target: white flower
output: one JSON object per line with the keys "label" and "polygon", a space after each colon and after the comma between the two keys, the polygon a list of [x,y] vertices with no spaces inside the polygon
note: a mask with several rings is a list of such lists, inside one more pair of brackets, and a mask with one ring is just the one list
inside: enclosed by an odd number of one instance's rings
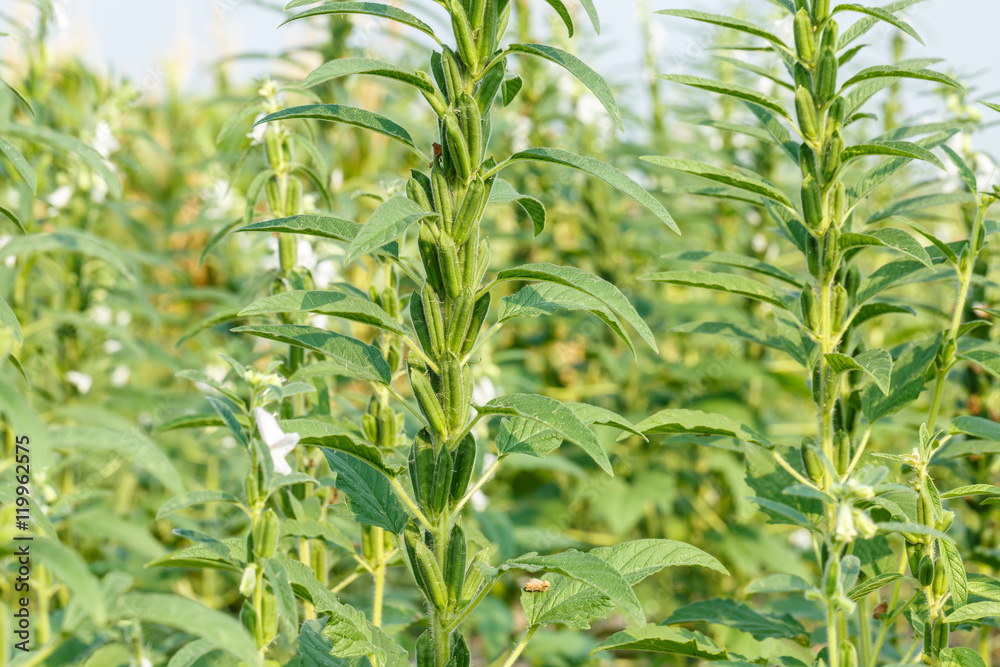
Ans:
{"label": "white flower", "polygon": [[[245,135],[251,139],[251,146],[255,146],[259,145],[263,142],[267,128],[267,124],[261,124],[254,127]],[[255,124],[268,114],[261,112],[253,119]]]}
{"label": "white flower", "polygon": [[90,375],[76,371],[69,371],[65,373],[64,378],[78,390],[82,394],[88,393],[92,386],[93,381]]}
{"label": "white flower", "polygon": [[120,365],[115,368],[110,377],[110,383],[115,387],[122,387],[126,385],[130,378],[131,371],[129,367],[124,365]]}
{"label": "white flower", "polygon": [[132,320],[132,316],[130,312],[124,310],[118,312],[115,317],[116,324],[123,327],[128,326]]}
{"label": "white flower", "polygon": [[851,542],[859,535],[855,525],[854,514],[853,508],[847,504],[841,504],[838,509],[835,530],[834,532],[837,539],[842,542]]}
{"label": "white flower", "polygon": [[113,339],[108,339],[103,345],[103,349],[106,354],[111,355],[117,353],[123,349],[122,343],[118,341]]}
{"label": "white flower", "polygon": [[92,184],[90,195],[91,201],[97,204],[101,204],[105,201],[108,190],[107,182],[102,178],[94,178]]}
{"label": "white flower", "polygon": [[48,198],[49,204],[55,209],[60,210],[64,208],[69,202],[73,194],[73,188],[67,184],[59,187],[50,194]]}
{"label": "white flower", "polygon": [[278,424],[275,416],[259,407],[255,409],[255,419],[260,436],[269,449],[271,454],[275,473],[281,475],[291,474],[292,470],[285,457],[291,453],[300,440],[298,433],[284,433]]}
{"label": "white flower", "polygon": [[94,148],[103,158],[108,159],[110,155],[120,149],[120,144],[114,136],[109,123],[105,121],[101,121],[97,126],[92,144]]}
{"label": "white flower", "polygon": [[224,178],[219,178],[214,181],[211,187],[206,189],[203,194],[206,206],[205,211],[205,215],[212,219],[219,219],[227,217],[235,208],[237,203],[236,198],[229,186],[229,182]]}
{"label": "white flower", "polygon": [[[16,255],[11,255],[4,258],[4,263],[7,268],[13,268],[16,264]],[[11,236],[0,236],[0,250],[13,238]]]}
{"label": "white flower", "polygon": [[805,551],[812,549],[813,545],[812,537],[810,531],[804,528],[800,528],[789,534],[789,544],[798,550]]}

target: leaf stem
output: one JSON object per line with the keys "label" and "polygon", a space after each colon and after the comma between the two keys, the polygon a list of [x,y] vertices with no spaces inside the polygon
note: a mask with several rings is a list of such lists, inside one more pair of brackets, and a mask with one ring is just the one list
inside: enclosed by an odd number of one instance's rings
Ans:
{"label": "leaf stem", "polygon": [[493,475],[499,467],[502,457],[498,457],[484,473],[480,478],[467,492],[456,505],[453,511],[456,515],[472,497]]}
{"label": "leaf stem", "polygon": [[400,498],[407,506],[413,514],[427,530],[433,531],[434,527],[427,518],[410,498],[398,480],[395,476],[391,481],[392,486]]}
{"label": "leaf stem", "polygon": [[503,667],[512,667],[538,628],[538,626],[530,626],[525,632],[522,638],[513,650],[507,660],[503,663]]}

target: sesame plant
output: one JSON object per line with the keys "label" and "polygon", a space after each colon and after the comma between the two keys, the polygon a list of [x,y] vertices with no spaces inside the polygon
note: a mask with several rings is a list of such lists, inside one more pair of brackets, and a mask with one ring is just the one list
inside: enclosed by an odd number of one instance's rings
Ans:
{"label": "sesame plant", "polygon": [[[320,653],[382,665],[406,664],[410,645],[419,666],[469,665],[476,643],[465,638],[466,622],[505,575],[519,570],[533,575],[520,598],[526,619],[520,641],[499,661],[513,666],[539,628],[555,623],[582,629],[618,608],[629,620],[643,621],[642,607],[631,586],[665,566],[694,565],[725,570],[703,551],[673,540],[640,540],[585,552],[529,553],[499,562],[486,530],[467,509],[509,455],[548,456],[567,440],[610,475],[613,464],[592,427],[599,423],[630,434],[637,431],[624,417],[594,406],[525,393],[504,394],[479,403],[473,400],[473,367],[507,321],[563,308],[587,311],[601,319],[634,351],[630,327],[655,348],[653,334],[616,286],[581,269],[547,264],[512,265],[491,272],[488,206],[517,202],[541,234],[547,217],[541,200],[518,192],[498,175],[510,166],[530,161],[562,165],[593,175],[638,201],[673,229],[677,229],[664,207],[615,167],[557,148],[533,148],[495,157],[490,150],[491,114],[516,98],[523,81],[507,71],[516,56],[538,57],[562,65],[593,92],[619,126],[621,115],[605,81],[573,55],[547,44],[502,44],[512,5],[495,0],[466,3],[442,1],[436,22],[451,27],[447,41],[421,19],[395,6],[350,2],[322,5],[293,15],[289,21],[364,13],[405,25],[432,41],[428,72],[369,58],[340,58],[324,64],[305,78],[305,89],[357,73],[380,77],[414,88],[430,108],[433,123],[421,135],[378,113],[344,104],[312,104],[281,109],[262,118],[269,169],[262,176],[273,218],[244,226],[238,231],[278,233],[280,250],[296,234],[336,240],[346,248],[344,263],[365,262],[371,286],[366,293],[348,285],[322,291],[284,280],[295,258],[282,256],[282,279],[271,295],[243,309],[242,316],[280,316],[279,323],[249,324],[233,331],[288,345],[289,354],[262,375],[229,361],[250,386],[249,396],[216,385],[222,396],[211,400],[221,420],[251,457],[245,489],[238,497],[213,491],[177,503],[223,500],[242,505],[252,519],[248,538],[222,541],[192,535],[200,544],[176,557],[243,571],[243,622],[255,637],[260,658],[279,660],[291,651]],[[409,147],[417,161],[399,195],[390,192],[362,225],[326,213],[298,214],[293,187],[282,178],[295,169],[282,127],[306,119],[345,123],[379,134]],[[327,503],[309,502],[310,497],[330,499],[343,493],[360,538],[361,549],[341,543],[372,588],[354,606],[337,597],[343,586],[326,587],[326,569],[285,538],[306,522],[316,526],[310,534],[332,545],[338,540],[322,530]],[[423,601],[416,637],[390,636],[381,605],[390,585],[415,589]],[[345,394],[370,396],[355,422],[334,413]],[[304,623],[295,649],[295,594],[317,620]],[[351,335],[316,324],[315,313],[346,324]],[[529,283],[492,307],[495,292],[511,283]],[[410,583],[386,579],[387,566],[403,564]],[[551,3],[571,35],[576,26],[562,2]],[[303,445],[323,453],[323,460],[306,462],[297,454]],[[483,438],[479,424],[499,417],[493,438]],[[310,377],[321,390],[314,395],[295,378]],[[296,450],[296,472],[283,456]],[[591,3],[585,4],[595,28],[599,25]],[[313,3],[291,2],[289,10]]]}
{"label": "sesame plant", "polygon": [[[896,127],[873,138],[866,130],[873,95],[910,79],[962,91],[962,85],[920,59],[862,68],[853,67],[862,37],[877,25],[886,25],[919,41],[916,32],[896,14],[913,2],[900,2],[881,8],[819,0],[775,1],[793,23],[794,43],[787,43],[766,26],[700,11],[668,10],[659,13],[731,29],[754,41],[744,49],[749,61],[781,62],[787,101],[743,86],[682,74],[663,75],[663,79],[740,101],[798,172],[794,196],[749,170],[667,157],[647,157],[648,162],[722,184],[722,195],[760,198],[784,244],[802,260],[787,268],[731,253],[700,253],[690,259],[736,270],[676,270],[649,274],[646,280],[729,293],[766,304],[755,326],[703,320],[687,330],[738,336],[788,355],[798,363],[815,406],[815,427],[799,444],[786,444],[730,417],[691,410],[665,409],[636,426],[647,435],[686,433],[732,437],[742,441],[754,500],[773,523],[792,525],[808,534],[813,565],[808,578],[776,571],[745,589],[751,603],[724,598],[696,602],[674,611],[661,626],[624,630],[601,644],[606,649],[641,649],[730,662],[726,649],[708,638],[675,625],[704,622],[742,630],[757,640],[782,639],[781,645],[756,644],[760,664],[866,666],[912,663],[973,666],[993,664],[991,617],[995,618],[1000,580],[968,570],[956,500],[972,496],[995,498],[1000,488],[987,483],[940,488],[943,448],[963,440],[995,437],[995,422],[958,412],[961,370],[971,365],[997,375],[1000,357],[988,337],[974,336],[992,324],[969,310],[968,296],[990,267],[979,264],[992,226],[986,216],[997,197],[947,141],[966,127],[964,120]],[[910,164],[925,163],[945,170],[945,159],[959,175],[968,209],[956,208],[962,230],[958,240],[942,239],[904,216],[948,201],[929,195],[873,208],[869,198]],[[952,288],[938,319],[905,333],[893,348],[883,348],[866,334],[875,318],[899,318],[916,312],[907,301],[889,296],[904,286],[946,281]],[[886,449],[898,429],[906,430],[904,450]],[[970,647],[965,631],[982,627],[981,639]],[[779,595],[793,613],[777,613]],[[746,126],[745,133],[761,137],[758,127]],[[843,31],[838,23],[854,19]]]}

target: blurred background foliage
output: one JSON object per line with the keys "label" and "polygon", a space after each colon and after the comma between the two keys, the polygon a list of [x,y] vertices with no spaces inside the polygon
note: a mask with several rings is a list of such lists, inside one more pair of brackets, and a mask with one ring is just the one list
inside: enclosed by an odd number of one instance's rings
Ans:
{"label": "blurred background foliage", "polygon": [[[26,234],[0,218],[0,290],[25,328],[23,345],[0,332],[0,354],[20,360],[0,367],[0,430],[10,451],[16,434],[32,433],[32,492],[40,530],[63,546],[36,554],[35,652],[15,657],[6,626],[0,665],[86,665],[163,664],[197,632],[176,614],[152,612],[141,603],[162,592],[198,600],[211,610],[237,605],[238,572],[147,566],[205,534],[239,536],[247,530],[243,514],[211,505],[158,517],[163,502],[184,490],[239,488],[246,464],[222,429],[162,431],[159,427],[183,415],[205,412],[204,397],[212,388],[176,374],[190,368],[235,388],[220,353],[264,369],[272,350],[231,332],[240,306],[268,293],[277,263],[275,241],[262,235],[216,235],[263,210],[251,188],[264,160],[250,127],[259,110],[258,86],[232,82],[225,61],[212,70],[213,92],[196,96],[169,85],[164,95],[149,96],[139,83],[97,75],[79,60],[50,57],[45,39],[50,17],[43,6],[32,24],[9,24],[3,77],[24,94],[31,111],[7,90],[0,91],[0,133],[20,149],[37,176],[37,197],[6,161],[0,159],[0,204],[23,220]],[[636,178],[665,203],[685,233],[679,238],[631,201],[572,172],[521,166],[506,176],[519,192],[542,193],[550,218],[541,238],[531,244],[532,223],[515,208],[491,208],[494,268],[516,260],[584,267],[623,289],[658,336],[660,355],[639,348],[637,358],[596,318],[579,312],[515,321],[484,352],[476,387],[485,401],[498,387],[602,405],[637,421],[664,407],[694,408],[733,416],[783,442],[796,443],[813,426],[808,389],[796,364],[760,345],[726,337],[684,332],[680,323],[711,319],[766,327],[767,305],[636,280],[645,272],[686,266],[676,254],[711,249],[760,258],[787,269],[794,259],[763,208],[749,200],[708,198],[705,183],[647,166],[638,156],[657,154],[739,166],[777,183],[786,182],[772,143],[729,130],[749,119],[744,107],[700,95],[685,97],[651,75],[672,65],[657,62],[654,30],[647,26],[645,85],[619,101],[643,132],[619,135],[587,90],[546,65],[526,61],[520,71],[526,86],[507,114],[500,114],[491,140],[501,152],[548,144],[608,161]],[[639,592],[649,619],[659,620],[686,602],[741,592],[775,562],[806,571],[813,556],[793,531],[769,525],[750,500],[742,452],[730,441],[683,437],[615,440],[605,433],[616,475],[611,479],[569,449],[546,459],[513,457],[476,508],[479,526],[507,557],[533,550],[587,549],[645,536],[688,541],[719,557],[733,576],[669,570],[644,582]],[[400,191],[415,157],[396,144],[342,125],[295,122],[303,161],[316,179],[307,189],[306,209],[363,221],[385,197]],[[944,239],[965,237],[974,206],[959,190],[957,174],[914,168],[866,205],[865,216],[901,201],[934,194],[905,214]],[[917,313],[869,322],[866,335],[888,347],[948,315],[953,288],[945,283],[910,284],[892,295]],[[275,68],[297,81],[318,62],[367,52],[347,19],[318,24],[317,39],[275,58]],[[430,117],[414,97],[371,78],[338,80],[315,92],[326,102],[345,100],[395,118]],[[589,657],[590,647],[624,621],[616,616],[587,634],[541,631],[524,658],[534,665],[611,664],[608,656]],[[1000,523],[996,505],[968,506],[964,550],[971,568],[994,574],[1000,566]],[[496,655],[507,648],[518,625],[517,587],[476,613],[477,654]],[[577,51],[605,48],[597,37],[570,45],[563,27],[542,4],[516,0],[516,36],[520,42],[544,41]],[[995,377],[972,369],[946,394],[947,410],[1000,420],[1000,391]],[[362,265],[343,266],[343,249],[329,242],[304,243],[298,253],[319,287],[343,280],[367,291],[369,275]],[[738,59],[731,37],[722,33],[697,68],[718,78],[783,96],[780,86]],[[971,157],[982,120],[968,100],[941,90],[935,120],[962,118],[966,127],[949,144]],[[972,457],[941,460],[941,474],[996,484],[1000,449],[983,445]],[[881,93],[882,114],[864,122],[870,134],[911,123],[898,85]],[[915,445],[901,436],[915,431],[905,412],[875,429],[876,450],[906,453]],[[394,592],[390,584],[386,622],[401,628],[416,620],[405,586]],[[14,531],[10,458],[4,457],[0,542],[7,546]],[[332,415],[357,419],[367,406],[354,400],[349,384],[334,382]],[[995,263],[986,261],[972,307],[995,304]],[[3,603],[12,606],[15,565],[7,552],[0,582]],[[354,562],[331,551],[330,586],[353,573]],[[360,578],[340,593],[363,608],[369,580]],[[616,662],[686,664],[672,659],[621,655]],[[740,650],[741,633],[713,627],[732,649]],[[289,104],[309,98],[290,84],[281,93]],[[899,41],[886,45],[897,60],[914,56]],[[214,653],[191,664],[208,665],[224,658]],[[766,20],[768,3],[757,3],[757,20]],[[995,163],[978,156],[987,177]],[[355,542],[350,520],[338,526]]]}

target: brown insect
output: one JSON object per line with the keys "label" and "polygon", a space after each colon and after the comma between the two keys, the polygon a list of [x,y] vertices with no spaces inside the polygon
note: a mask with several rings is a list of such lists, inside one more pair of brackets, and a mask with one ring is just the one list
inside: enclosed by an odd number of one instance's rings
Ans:
{"label": "brown insect", "polygon": [[534,593],[547,591],[551,587],[551,583],[546,580],[542,580],[535,578],[533,578],[526,582],[523,588],[524,591]]}
{"label": "brown insect", "polygon": [[876,620],[880,620],[882,616],[886,613],[888,608],[888,603],[885,601],[883,601],[874,608],[872,617]]}

